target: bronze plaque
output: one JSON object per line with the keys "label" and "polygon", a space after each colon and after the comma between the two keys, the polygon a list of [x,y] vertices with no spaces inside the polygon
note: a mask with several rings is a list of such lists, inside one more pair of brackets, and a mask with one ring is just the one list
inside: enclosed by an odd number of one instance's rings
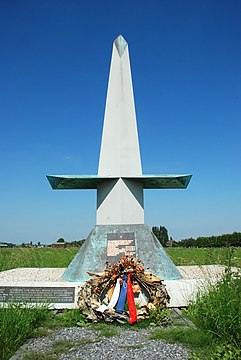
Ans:
{"label": "bronze plaque", "polygon": [[40,303],[44,302],[49,303],[73,303],[75,300],[75,287],[27,287],[21,286],[17,287],[9,286],[0,286],[0,302],[4,303],[5,302],[21,302]]}
{"label": "bronze plaque", "polygon": [[119,258],[123,256],[132,256],[136,257],[135,236],[135,232],[130,232],[132,233],[108,233],[107,236],[107,261],[112,264],[118,262]]}

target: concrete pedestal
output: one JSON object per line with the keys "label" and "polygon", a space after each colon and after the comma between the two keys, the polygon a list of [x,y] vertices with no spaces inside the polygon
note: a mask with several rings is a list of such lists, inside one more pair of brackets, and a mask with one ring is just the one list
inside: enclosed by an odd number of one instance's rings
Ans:
{"label": "concrete pedestal", "polygon": [[[50,309],[65,309],[78,308],[77,303],[78,292],[84,282],[69,282],[62,279],[61,276],[65,270],[64,268],[19,268],[0,272],[0,306],[6,306],[10,302],[16,301],[25,304],[31,304],[35,305],[42,302],[46,301]],[[183,279],[175,280],[164,280],[170,299],[169,307],[179,308],[187,306],[189,300],[193,298],[198,290],[206,287],[207,283],[214,282],[225,272],[225,266],[217,265],[208,265],[204,266],[178,266],[177,269],[180,273]],[[233,267],[233,271],[238,270]]]}
{"label": "concrete pedestal", "polygon": [[62,278],[68,281],[85,281],[89,279],[87,272],[103,272],[107,262],[114,263],[118,262],[119,258],[126,255],[130,256],[132,255],[138,259],[139,258],[143,261],[146,271],[151,272],[162,279],[169,280],[180,279],[182,276],[175,265],[166,253],[164,249],[147,225],[141,224],[136,225],[96,225],[77,254],[64,273]]}

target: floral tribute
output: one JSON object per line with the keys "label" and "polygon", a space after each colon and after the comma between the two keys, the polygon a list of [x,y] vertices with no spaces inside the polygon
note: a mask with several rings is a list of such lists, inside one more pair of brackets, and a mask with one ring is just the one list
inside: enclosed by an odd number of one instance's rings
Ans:
{"label": "floral tribute", "polygon": [[92,278],[88,281],[81,288],[78,295],[78,305],[83,314],[87,315],[87,319],[94,322],[101,321],[111,322],[116,321],[123,323],[128,322],[132,324],[139,320],[147,318],[152,310],[159,310],[167,307],[170,299],[162,280],[150,272],[146,272],[142,260],[126,256],[120,258],[117,264],[112,264],[106,263],[106,270],[102,273],[88,273]]}

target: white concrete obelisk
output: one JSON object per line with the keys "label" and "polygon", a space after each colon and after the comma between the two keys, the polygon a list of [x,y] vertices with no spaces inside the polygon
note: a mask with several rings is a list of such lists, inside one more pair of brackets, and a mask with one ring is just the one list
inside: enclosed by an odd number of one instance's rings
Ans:
{"label": "white concrete obelisk", "polygon": [[143,193],[143,184],[122,178],[125,177],[142,176],[142,172],[137,127],[131,74],[128,45],[124,38],[120,35],[113,43],[112,58],[109,79],[101,146],[98,175],[105,177],[117,177],[112,182],[108,182],[109,186],[105,183],[99,185],[97,191],[97,216],[96,225],[121,224],[144,224]]}
{"label": "white concrete obelisk", "polygon": [[181,175],[143,175],[142,172],[133,92],[129,57],[128,44],[121,35],[114,41],[107,96],[99,164],[98,175],[51,175],[47,177],[53,189],[97,189],[97,198],[96,225],[87,238],[83,246],[72,261],[62,276],[67,281],[83,281],[89,278],[87,272],[98,272],[104,270],[106,261],[116,262],[122,254],[135,256],[142,259],[149,271],[164,279],[179,279],[181,275],[172,261],[165,252],[160,243],[144,222],[143,189],[186,189],[191,178],[191,174]]}

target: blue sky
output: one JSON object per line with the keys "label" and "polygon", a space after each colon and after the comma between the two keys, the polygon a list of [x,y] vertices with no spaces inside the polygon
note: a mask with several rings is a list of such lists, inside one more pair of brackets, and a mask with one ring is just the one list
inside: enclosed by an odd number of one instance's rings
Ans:
{"label": "blue sky", "polygon": [[32,1],[0,0],[0,172],[0,241],[20,243],[28,241],[50,243],[62,236],[68,241],[85,238],[95,224],[96,195],[95,190],[53,191],[47,181],[45,174],[96,174],[97,170],[112,45],[113,40],[121,33],[129,43],[143,173],[192,173],[193,177],[187,190],[145,190],[145,219],[148,226],[164,225],[174,239],[212,235],[241,231],[241,85],[241,2],[237,0],[195,0],[104,1],[53,0]]}

